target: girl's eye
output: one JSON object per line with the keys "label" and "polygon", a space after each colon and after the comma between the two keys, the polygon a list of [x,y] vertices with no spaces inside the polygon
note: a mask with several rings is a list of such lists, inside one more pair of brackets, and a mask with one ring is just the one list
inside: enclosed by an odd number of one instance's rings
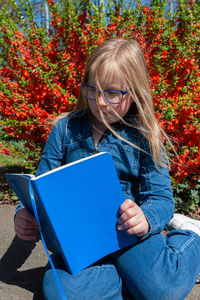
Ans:
{"label": "girl's eye", "polygon": [[121,94],[117,92],[107,91],[109,92],[105,92],[106,95],[110,97],[116,97]]}
{"label": "girl's eye", "polygon": [[95,88],[85,86],[84,88],[84,92],[86,96],[92,98],[90,97],[95,97],[96,91],[95,93]]}
{"label": "girl's eye", "polygon": [[120,101],[122,96],[120,92],[119,92],[108,91],[104,92],[105,97],[110,101],[118,102]]}

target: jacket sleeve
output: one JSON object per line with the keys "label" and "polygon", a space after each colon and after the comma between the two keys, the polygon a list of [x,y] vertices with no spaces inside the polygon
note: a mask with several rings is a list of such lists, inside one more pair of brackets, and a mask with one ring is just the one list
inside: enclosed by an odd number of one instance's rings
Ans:
{"label": "jacket sleeve", "polygon": [[65,118],[56,123],[56,124],[52,129],[49,136],[45,146],[43,152],[39,166],[36,173],[36,176],[38,176],[49,171],[58,167],[61,166],[63,154],[63,133],[65,128],[66,120]]}
{"label": "jacket sleeve", "polygon": [[165,161],[163,161],[164,167],[158,166],[156,167],[152,156],[150,152],[149,146],[147,141],[145,141],[143,147],[142,147],[146,152],[141,151],[140,160],[140,171],[139,180],[140,184],[139,193],[139,202],[142,209],[150,225],[150,231],[145,237],[161,232],[168,223],[173,216],[175,206],[172,192],[171,187],[171,182],[169,174],[166,166]]}

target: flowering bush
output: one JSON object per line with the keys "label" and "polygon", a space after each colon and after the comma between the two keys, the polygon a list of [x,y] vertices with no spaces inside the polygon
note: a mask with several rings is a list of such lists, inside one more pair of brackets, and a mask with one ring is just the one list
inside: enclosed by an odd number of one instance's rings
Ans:
{"label": "flowering bush", "polygon": [[[135,7],[128,6],[126,1],[113,7],[109,2],[105,12],[102,6],[98,7],[88,1],[79,6],[74,5],[74,1],[60,1],[59,5],[52,0],[48,1],[51,17],[51,28],[46,35],[45,29],[36,25],[31,16],[21,26],[17,26],[8,16],[5,11],[0,14],[0,47],[1,53],[0,64],[0,98],[1,124],[4,134],[0,147],[0,151],[6,154],[10,153],[9,139],[20,140],[24,142],[26,160],[33,169],[46,140],[50,130],[47,119],[53,118],[58,114],[73,109],[77,102],[78,94],[86,60],[92,49],[105,40],[114,37],[122,37],[138,40],[144,52],[150,74],[152,91],[157,117],[162,125],[173,141],[177,156],[171,150],[172,165],[171,172],[173,187],[178,199],[180,193],[178,189],[181,185],[181,192],[186,187],[190,189],[190,203],[185,200],[192,210],[199,204],[199,178],[200,148],[199,138],[200,128],[199,124],[200,110],[199,106],[200,90],[200,71],[199,67],[200,57],[200,6],[193,1],[179,1],[179,6],[175,14],[166,16],[165,6],[166,1],[151,1],[151,5],[143,7],[140,3]],[[14,156],[16,149],[11,149]]]}

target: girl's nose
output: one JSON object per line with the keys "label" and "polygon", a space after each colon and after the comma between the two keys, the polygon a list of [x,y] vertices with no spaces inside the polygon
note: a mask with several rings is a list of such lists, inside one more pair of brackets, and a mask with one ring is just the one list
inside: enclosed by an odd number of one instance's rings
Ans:
{"label": "girl's nose", "polygon": [[102,107],[107,105],[107,102],[102,93],[99,92],[98,99],[98,104]]}

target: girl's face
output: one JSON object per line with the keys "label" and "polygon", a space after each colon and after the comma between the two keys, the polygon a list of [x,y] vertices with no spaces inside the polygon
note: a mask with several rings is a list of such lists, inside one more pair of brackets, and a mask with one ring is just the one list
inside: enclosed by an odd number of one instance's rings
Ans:
{"label": "girl's face", "polygon": [[[119,117],[115,114],[114,115],[113,109],[117,112],[120,117],[122,118],[125,116],[129,109],[133,101],[131,98],[130,94],[128,93],[123,96],[123,100],[118,104],[111,104],[107,102],[101,93],[98,97],[98,100],[88,100],[88,104],[91,112],[93,114],[94,120],[94,121],[103,123],[99,110],[101,110],[104,116],[104,117],[109,124],[111,124],[118,121]],[[102,76],[99,80],[100,85],[103,91],[106,90],[116,90],[125,91],[125,89],[123,83],[118,80],[117,76],[111,77],[107,76],[107,79]],[[92,66],[89,73],[88,85],[90,85],[94,87],[96,87],[95,78],[95,68],[96,67]]]}

